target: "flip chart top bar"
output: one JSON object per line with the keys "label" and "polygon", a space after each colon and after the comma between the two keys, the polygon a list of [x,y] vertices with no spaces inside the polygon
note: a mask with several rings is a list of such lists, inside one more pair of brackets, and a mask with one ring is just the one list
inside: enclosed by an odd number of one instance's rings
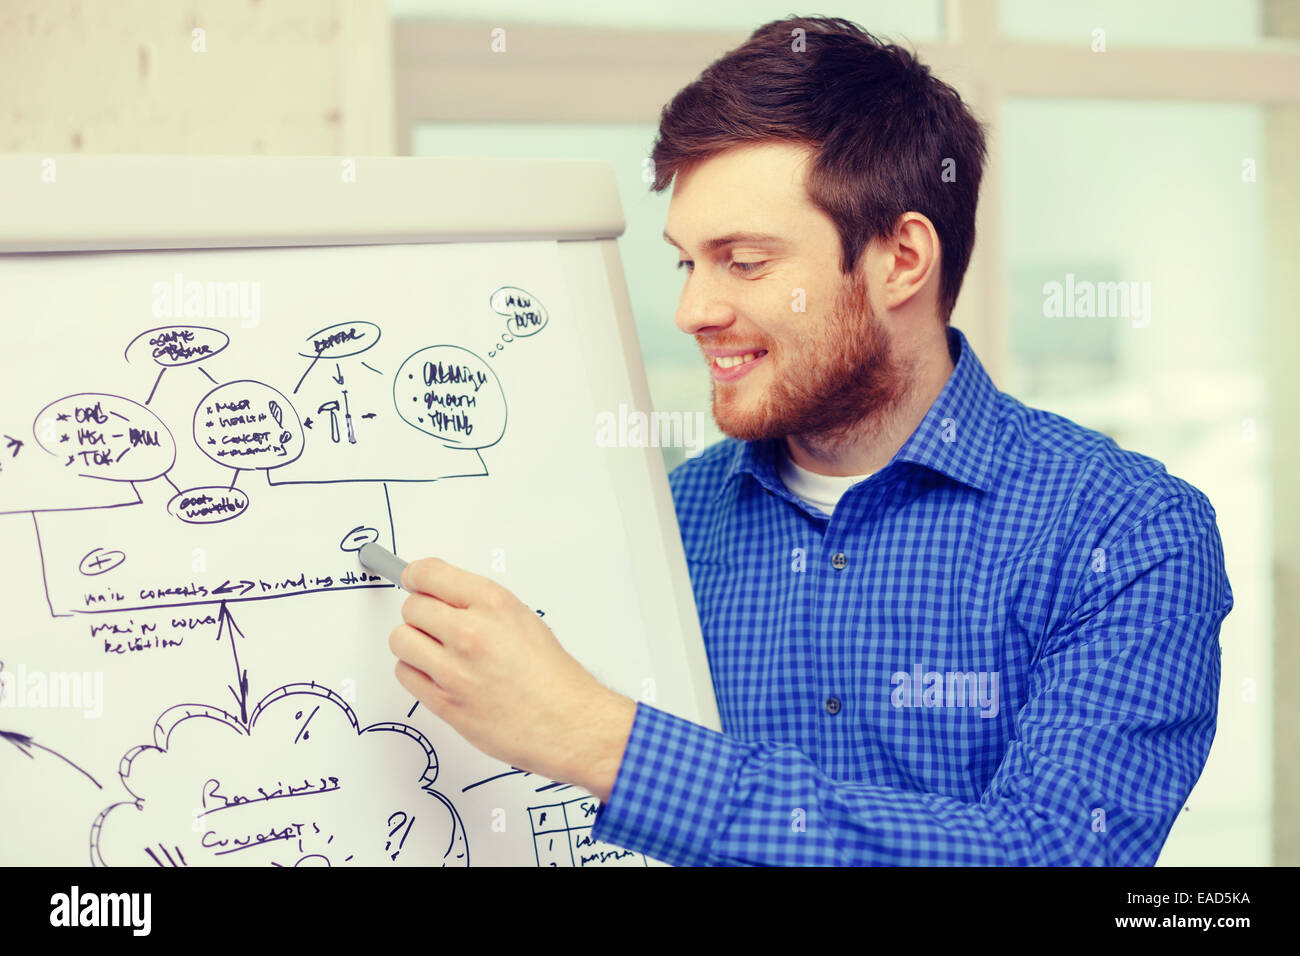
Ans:
{"label": "flip chart top bar", "polygon": [[624,230],[612,165],[605,161],[512,159],[463,157],[323,157],[7,154],[0,156],[0,253],[263,247],[531,240],[586,240],[618,238]]}

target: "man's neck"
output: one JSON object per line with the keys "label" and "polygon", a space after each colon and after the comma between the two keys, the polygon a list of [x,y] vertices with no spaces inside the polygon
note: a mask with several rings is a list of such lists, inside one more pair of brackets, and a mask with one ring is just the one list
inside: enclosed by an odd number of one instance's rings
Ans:
{"label": "man's neck", "polygon": [[921,348],[898,356],[900,364],[907,372],[908,383],[899,402],[893,407],[834,438],[824,436],[790,435],[785,438],[786,452],[795,464],[815,473],[834,476],[852,476],[872,474],[885,466],[918,427],[943,389],[955,367],[949,352],[946,325],[938,329],[938,337],[928,337]]}

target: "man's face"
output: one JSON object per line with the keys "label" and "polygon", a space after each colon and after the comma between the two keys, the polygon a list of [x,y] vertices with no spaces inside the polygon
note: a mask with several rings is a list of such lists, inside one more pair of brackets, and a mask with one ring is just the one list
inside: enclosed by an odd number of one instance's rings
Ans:
{"label": "man's face", "polygon": [[732,148],[677,176],[664,235],[677,247],[687,275],[675,321],[680,329],[696,338],[709,361],[713,382],[713,415],[721,431],[748,441],[796,435],[815,441],[844,441],[864,419],[875,418],[897,404],[906,387],[906,375],[894,358],[888,331],[874,316],[860,270],[847,278],[839,271],[840,243],[833,223],[807,196],[803,180],[812,151],[794,144],[778,143]]}

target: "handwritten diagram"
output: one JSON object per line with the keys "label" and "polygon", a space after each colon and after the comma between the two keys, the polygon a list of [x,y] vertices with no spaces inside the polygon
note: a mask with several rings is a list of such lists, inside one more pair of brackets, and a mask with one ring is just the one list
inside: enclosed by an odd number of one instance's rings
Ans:
{"label": "handwritten diagram", "polygon": [[[240,666],[237,643],[244,637],[228,606],[232,602],[391,585],[362,569],[270,581],[260,578],[133,588],[126,549],[92,547],[75,562],[81,602],[72,597],[70,565],[42,546],[39,552],[51,613],[113,616],[94,633],[105,633],[104,650],[113,653],[182,646],[183,641],[146,624],[134,635],[115,620],[125,612],[217,604],[217,639],[230,645],[234,666],[234,709],[203,703],[172,705],[154,723],[153,743],[136,747],[120,760],[120,781],[131,797],[100,812],[91,829],[90,858],[96,865],[217,863],[237,852],[260,852],[271,865],[396,862],[401,855],[423,865],[470,865],[465,829],[453,804],[433,787],[439,767],[433,746],[417,729],[394,720],[361,727],[350,705],[335,692],[312,681],[281,686],[250,706],[248,673]],[[313,442],[325,456],[344,440],[358,445],[381,412],[362,411],[354,423],[339,359],[361,356],[381,337],[377,324],[362,321],[336,324],[308,335],[312,359],[293,390],[298,393],[322,358],[332,359],[343,400],[316,405],[321,418],[300,417],[290,397],[269,384],[249,379],[220,382],[205,368],[199,370],[214,386],[196,402],[189,438],[212,465],[227,469],[230,480],[180,487],[170,476],[178,458],[174,431],[150,408],[168,372],[208,361],[228,349],[231,337],[214,328],[178,324],[149,329],[130,340],[123,359],[143,356],[160,368],[144,403],[110,393],[82,392],[60,397],[37,412],[31,431],[47,456],[34,471],[50,472],[50,458],[80,479],[125,484],[134,491],[136,507],[146,506],[135,484],[163,480],[172,490],[165,511],[181,525],[221,524],[246,516],[256,495],[235,486],[241,472],[269,474],[302,458],[314,423],[321,433]],[[401,365],[391,387],[397,419],[438,441],[478,449],[499,441],[505,425],[505,396],[494,372],[470,351],[449,345],[420,348]],[[320,798],[344,792],[348,781],[365,780],[366,764],[349,756],[359,742],[387,733],[412,741],[418,759],[408,804],[373,807],[374,841],[338,841],[334,821],[366,819],[357,802],[374,792],[359,788],[346,800]],[[29,484],[27,506],[38,533],[43,511],[109,511],[114,522],[130,521],[120,502],[104,506],[45,508],[39,489]],[[277,780],[239,782],[250,764],[240,749],[253,746],[277,767]],[[355,527],[340,535],[340,551],[354,551],[380,535],[375,528]],[[520,289],[505,299],[526,322],[541,310]],[[178,836],[174,822],[199,793],[194,833]],[[5,738],[27,752],[40,745],[20,734]],[[269,801],[294,797],[292,811]],[[16,509],[6,484],[6,511]],[[122,814],[127,805],[144,814]],[[112,840],[119,828],[130,836]]]}
{"label": "handwritten diagram", "polygon": [[[159,369],[144,401],[107,393],[79,392],[57,398],[37,411],[30,429],[44,459],[11,436],[10,462],[0,482],[0,513],[30,513],[39,539],[42,514],[76,512],[99,512],[146,503],[140,489],[151,483],[166,483],[166,510],[176,521],[173,538],[191,540],[185,525],[213,525],[240,519],[262,500],[283,514],[302,502],[275,490],[297,484],[379,482],[384,496],[388,546],[395,547],[388,483],[487,475],[480,450],[500,442],[508,421],[504,390],[493,368],[467,347],[441,344],[416,348],[389,375],[363,360],[383,336],[377,323],[359,319],[311,331],[293,357],[307,359],[292,390],[247,378],[220,381],[205,365],[228,351],[231,336],[216,328],[180,324],[149,329],[130,339],[123,360],[151,363]],[[65,562],[46,562],[42,545],[42,574],[51,613],[57,616],[190,605],[389,585],[346,561],[347,570],[313,563],[275,581],[245,579],[207,584],[177,578],[152,588],[124,588],[132,567],[123,548],[86,547],[74,570]],[[183,394],[192,394],[196,374],[207,383],[186,417],[192,426],[181,433],[212,467],[203,481],[177,482],[177,434],[156,411],[166,387],[182,370],[192,375]],[[496,289],[487,297],[494,310],[505,310],[506,328],[528,336],[546,326],[546,308],[521,288]],[[339,528],[340,550],[354,551],[379,535],[379,527]],[[76,526],[102,534],[131,520],[83,515]],[[242,475],[264,476],[264,490],[238,487]],[[423,455],[412,455],[411,432],[424,437]],[[87,479],[99,479],[95,502],[87,502]],[[117,572],[100,590],[86,579]]]}
{"label": "handwritten diagram", "polygon": [[[503,582],[542,615],[604,681],[634,692],[656,674],[609,457],[592,439],[594,405],[581,362],[578,321],[553,241],[312,249],[194,250],[0,258],[0,313],[13,317],[0,397],[0,774],[0,819],[24,823],[0,829],[0,862],[166,866],[543,866],[531,808],[545,800],[561,801],[546,825],[567,815],[568,865],[646,865],[645,858],[590,843],[581,826],[580,791],[504,768],[469,745],[400,688],[385,640],[406,595],[360,565],[356,552],[374,541],[410,560],[434,553]],[[216,316],[208,286],[181,277],[239,275],[262,283],[261,315]],[[81,674],[93,707],[52,692]],[[687,683],[660,679],[670,694]]]}
{"label": "handwritten diagram", "polygon": [[[364,724],[351,701],[319,680],[259,681],[257,660],[275,636],[248,639],[235,609],[257,602],[393,588],[361,567],[354,555],[367,540],[397,548],[390,484],[487,476],[483,451],[503,439],[507,424],[506,392],[495,368],[466,346],[408,339],[381,355],[382,323],[359,318],[303,328],[297,349],[273,363],[290,374],[279,380],[237,373],[239,357],[257,351],[257,334],[189,320],[152,325],[122,342],[121,363],[154,370],[148,390],[135,396],[81,386],[38,403],[25,430],[9,425],[17,410],[7,407],[0,474],[0,515],[26,515],[31,520],[44,597],[51,618],[87,621],[93,653],[124,659],[179,652],[200,638],[228,649],[231,677],[211,683],[208,695],[164,707],[146,740],[126,751],[117,764],[123,798],[106,803],[89,826],[89,856],[95,865],[470,865],[469,838],[457,807],[436,787],[440,764],[432,741],[404,715]],[[485,305],[503,326],[490,336],[492,354],[545,328],[550,316],[541,302],[521,287],[485,289]],[[209,570],[204,552],[221,549],[223,529],[250,521],[278,542],[273,559],[250,553],[238,575]],[[67,775],[112,797],[102,782],[46,741],[0,724],[3,740],[22,759],[57,761]],[[333,547],[292,547],[294,528],[323,528]],[[365,782],[396,768],[406,782],[402,790],[378,790]],[[320,491],[304,496],[297,487],[338,485],[337,507],[321,508]],[[7,686],[26,692],[0,664],[0,704]],[[367,488],[372,501],[362,505],[355,490]]]}

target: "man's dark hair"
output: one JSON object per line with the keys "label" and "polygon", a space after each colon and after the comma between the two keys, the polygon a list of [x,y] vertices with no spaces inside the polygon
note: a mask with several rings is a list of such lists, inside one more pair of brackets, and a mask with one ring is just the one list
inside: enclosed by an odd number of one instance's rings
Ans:
{"label": "man's dark hair", "polygon": [[883,42],[847,19],[820,17],[790,17],[760,26],[747,41],[710,65],[663,108],[653,153],[655,193],[667,188],[676,174],[732,146],[776,140],[800,142],[817,148],[807,182],[808,197],[834,221],[841,240],[841,273],[851,274],[866,243],[891,236],[902,213],[916,211],[930,219],[939,235],[941,251],[940,312],[946,323],[950,319],[973,248],[979,187],[986,155],[985,131],[954,89],[936,78],[908,50]]}

